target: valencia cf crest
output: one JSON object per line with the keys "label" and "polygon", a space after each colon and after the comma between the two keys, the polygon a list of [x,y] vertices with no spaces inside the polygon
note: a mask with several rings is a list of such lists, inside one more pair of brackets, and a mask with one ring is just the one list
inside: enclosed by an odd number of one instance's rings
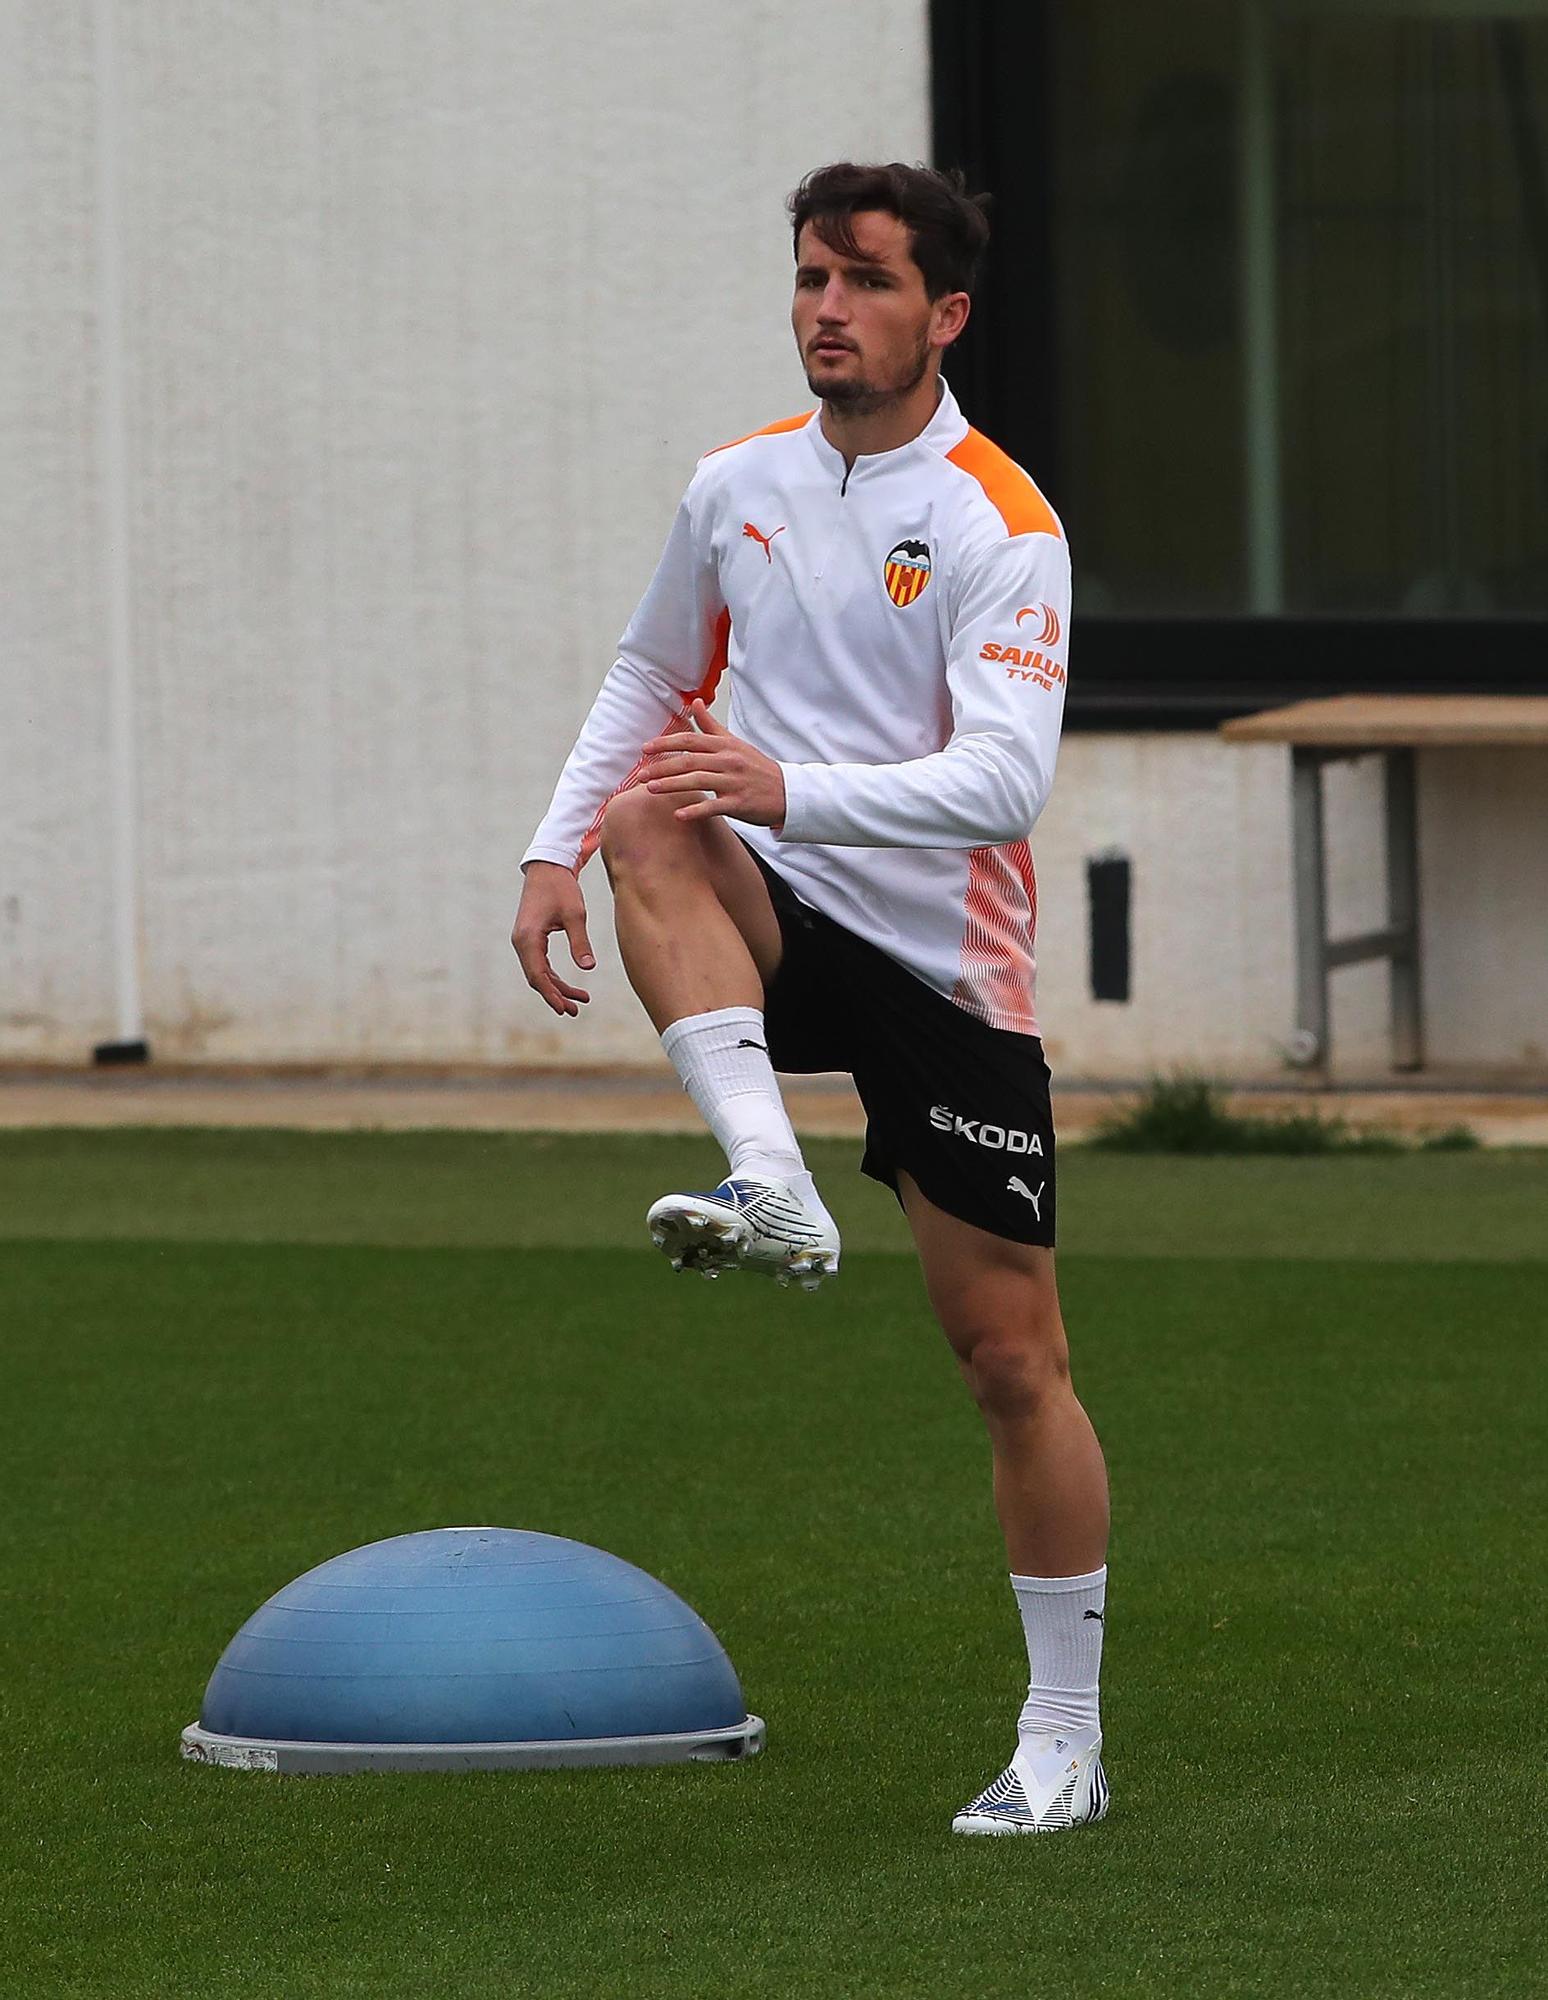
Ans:
{"label": "valencia cf crest", "polygon": [[927,587],[931,577],[931,560],[928,543],[917,540],[902,540],[887,555],[884,570],[884,579],[889,596],[896,606],[905,607],[919,597]]}

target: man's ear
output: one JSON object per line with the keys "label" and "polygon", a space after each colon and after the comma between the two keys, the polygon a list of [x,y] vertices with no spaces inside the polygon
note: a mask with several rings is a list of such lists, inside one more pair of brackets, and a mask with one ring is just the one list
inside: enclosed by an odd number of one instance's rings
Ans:
{"label": "man's ear", "polygon": [[935,323],[931,338],[933,344],[941,348],[948,347],[958,339],[967,324],[971,309],[971,298],[965,291],[942,295],[935,303]]}

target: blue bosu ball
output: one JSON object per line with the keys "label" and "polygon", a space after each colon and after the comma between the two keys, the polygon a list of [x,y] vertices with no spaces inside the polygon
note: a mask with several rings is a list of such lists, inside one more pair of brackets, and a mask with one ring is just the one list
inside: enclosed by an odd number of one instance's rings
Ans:
{"label": "blue bosu ball", "polygon": [[477,1526],[412,1533],[354,1549],[313,1569],[272,1596],[237,1632],[208,1682],[199,1722],[183,1732],[183,1752],[199,1761],[278,1771],[510,1768],[748,1756],[763,1747],[763,1723],[748,1715],[736,1674],[713,1632],[682,1599],[644,1571],[593,1546],[537,1532]]}

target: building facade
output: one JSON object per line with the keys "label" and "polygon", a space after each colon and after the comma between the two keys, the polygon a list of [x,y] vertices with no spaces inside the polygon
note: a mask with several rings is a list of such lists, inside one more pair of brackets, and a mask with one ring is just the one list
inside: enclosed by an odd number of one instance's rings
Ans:
{"label": "building facade", "polygon": [[[172,0],[80,0],[12,9],[15,58],[0,71],[6,313],[0,316],[0,1062],[80,1063],[143,1038],[158,1061],[609,1064],[658,1059],[613,953],[601,867],[585,874],[601,962],[585,1018],[561,1023],[528,994],[507,943],[521,853],[701,450],[806,402],[788,331],[789,244],[780,203],[806,167],[842,155],[960,162],[998,197],[997,251],[972,338],[949,372],[970,416],[1024,460],[1066,518],[1077,568],[1069,727],[1053,800],[1033,837],[1040,878],[1040,1016],[1063,1075],[1127,1077],[1182,1063],[1246,1077],[1282,1070],[1293,1010],[1287,756],[1218,741],[1219,719],[1328,686],[1548,686],[1548,256],[1532,174],[1548,72],[1544,11],[1188,5],[1157,35],[1138,0],[1084,7],[670,6],[259,0],[237,11]],[[1437,1060],[1505,1071],[1548,1067],[1548,751],[1421,758],[1422,915],[1430,1046]],[[1334,922],[1360,928],[1379,917],[1379,802],[1369,768],[1333,772],[1329,838]],[[1385,1062],[1383,973],[1354,967],[1335,977],[1336,1066],[1374,1072]]]}

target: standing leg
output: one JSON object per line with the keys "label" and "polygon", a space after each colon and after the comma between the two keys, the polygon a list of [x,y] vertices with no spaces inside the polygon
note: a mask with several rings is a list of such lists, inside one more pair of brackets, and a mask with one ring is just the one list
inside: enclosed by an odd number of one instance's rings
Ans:
{"label": "standing leg", "polygon": [[1094,1430],[1073,1389],[1051,1250],[1002,1239],[943,1212],[905,1172],[899,1178],[905,1209],[918,1248],[928,1295],[986,1423],[992,1455],[994,1495],[1028,1647],[1029,1687],[1012,1764],[953,1824],[960,1832],[989,1833],[1057,1830],[1102,1817],[1108,1801],[1101,1759],[1099,1680],[1104,1620],[1109,1507],[1105,1463]]}
{"label": "standing leg", "polygon": [[1105,1562],[1109,1523],[1106,1466],[1093,1428],[1072,1387],[1067,1340],[1058,1301],[1053,1251],[1000,1238],[945,1213],[924,1197],[910,1176],[901,1174],[904,1206],[919,1252],[927,1293],[985,1422],[991,1446],[995,1503],[1012,1571],[1047,1576],[1092,1572]]}

